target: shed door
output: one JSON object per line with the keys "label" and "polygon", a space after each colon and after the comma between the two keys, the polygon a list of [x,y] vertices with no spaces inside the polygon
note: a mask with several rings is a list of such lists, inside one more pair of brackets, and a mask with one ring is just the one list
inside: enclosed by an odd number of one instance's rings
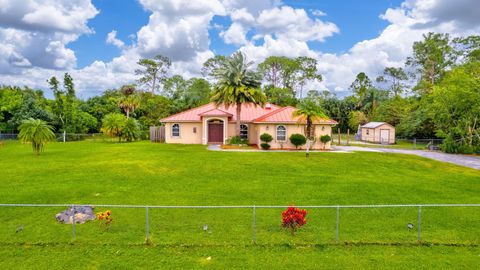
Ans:
{"label": "shed door", "polygon": [[380,132],[380,142],[383,143],[389,143],[390,131],[391,130],[385,129],[381,129]]}
{"label": "shed door", "polygon": [[209,123],[208,126],[208,142],[211,143],[223,143],[223,123]]}

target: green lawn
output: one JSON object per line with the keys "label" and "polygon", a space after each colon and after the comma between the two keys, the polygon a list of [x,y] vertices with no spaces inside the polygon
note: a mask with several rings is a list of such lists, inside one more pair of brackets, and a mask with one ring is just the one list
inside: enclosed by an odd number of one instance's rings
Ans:
{"label": "green lawn", "polygon": [[[257,245],[252,245],[252,209],[150,209],[150,221],[153,246],[145,246],[145,209],[112,209],[115,221],[108,232],[96,222],[78,225],[76,241],[72,241],[71,226],[56,223],[53,216],[64,208],[0,208],[0,270],[18,267],[38,269],[91,268],[240,268],[349,268],[381,267],[386,268],[472,268],[480,263],[480,208],[426,208],[422,210],[422,246],[416,243],[416,228],[410,232],[405,225],[410,222],[416,225],[417,208],[375,209],[341,209],[340,245],[335,245],[335,209],[310,209],[308,215],[308,224],[293,237],[279,227],[281,209],[257,209]],[[0,203],[42,203],[176,205],[334,205],[358,204],[480,203],[480,171],[413,156],[381,153],[312,153],[309,160],[301,153],[268,153],[210,152],[203,146],[153,144],[148,142],[119,143],[99,142],[50,143],[40,157],[34,156],[29,145],[8,142],[0,146]],[[202,224],[209,224],[209,232],[202,231]],[[14,233],[19,225],[25,226],[22,232]]]}

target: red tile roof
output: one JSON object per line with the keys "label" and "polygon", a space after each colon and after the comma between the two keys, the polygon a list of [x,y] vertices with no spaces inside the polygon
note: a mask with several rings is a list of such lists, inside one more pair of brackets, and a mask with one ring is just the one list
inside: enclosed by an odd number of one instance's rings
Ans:
{"label": "red tile roof", "polygon": [[[167,117],[160,120],[160,122],[201,122],[202,114],[216,109],[232,115],[232,121],[235,121],[236,117],[236,106],[229,106],[227,109],[222,103],[217,107],[215,103],[210,103],[194,108]],[[271,104],[271,109],[255,105],[248,103],[242,105],[241,114],[241,120],[246,122],[250,122],[254,119],[266,114],[268,113],[281,107]]]}
{"label": "red tile roof", "polygon": [[[269,113],[258,118],[253,120],[252,122],[257,123],[295,123],[306,122],[304,121],[300,121],[299,117],[293,117],[293,114],[297,109],[293,107],[289,106],[288,106],[276,110]],[[337,124],[337,122],[331,119],[322,119],[319,121],[314,121],[315,124]]]}
{"label": "red tile roof", "polygon": [[[290,106],[282,107],[272,104],[264,107],[258,106],[248,103],[242,105],[241,114],[241,118],[242,122],[269,123],[298,123],[298,117],[293,117],[293,112],[297,109]],[[207,116],[227,116],[231,117],[230,121],[236,121],[236,106],[229,106],[227,109],[223,104],[217,105],[214,103],[208,103],[208,104],[169,116],[160,120],[160,122],[201,122],[202,117]],[[325,119],[315,123],[320,124],[337,124],[336,121],[329,119]]]}

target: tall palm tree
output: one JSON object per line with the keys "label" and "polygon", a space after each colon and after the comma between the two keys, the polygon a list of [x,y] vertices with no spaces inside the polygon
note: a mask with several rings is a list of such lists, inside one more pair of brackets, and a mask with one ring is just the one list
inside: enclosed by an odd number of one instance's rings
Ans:
{"label": "tall palm tree", "polygon": [[30,118],[24,121],[19,127],[20,131],[18,137],[23,142],[31,142],[33,151],[38,155],[39,155],[43,148],[46,143],[54,139],[55,135],[53,131],[53,127],[49,125],[44,121],[37,119]]}
{"label": "tall palm tree", "polygon": [[299,122],[302,123],[306,122],[306,128],[305,133],[307,140],[307,147],[306,156],[309,157],[309,151],[311,143],[315,141],[315,137],[313,125],[314,121],[319,120],[323,118],[327,118],[327,117],[322,108],[314,99],[306,98],[301,101],[297,107],[298,109],[293,112],[293,116],[299,118]]}
{"label": "tall palm tree", "polygon": [[217,81],[212,93],[211,100],[217,105],[224,104],[226,108],[235,105],[236,107],[236,134],[240,137],[240,127],[241,121],[240,117],[241,113],[241,108],[243,103],[252,103],[256,106],[257,105],[263,106],[266,101],[266,97],[260,88],[261,82],[261,75],[257,72],[250,70],[251,62],[247,62],[244,55],[240,52],[237,52],[225,60],[218,68],[214,69],[213,74],[214,77]]}

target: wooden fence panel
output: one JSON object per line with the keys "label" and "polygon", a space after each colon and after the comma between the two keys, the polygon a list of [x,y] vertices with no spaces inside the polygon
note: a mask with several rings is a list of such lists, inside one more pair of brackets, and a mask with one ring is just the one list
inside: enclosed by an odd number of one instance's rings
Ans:
{"label": "wooden fence panel", "polygon": [[164,143],[165,141],[165,126],[154,126],[150,127],[150,140],[153,142],[157,142]]}

